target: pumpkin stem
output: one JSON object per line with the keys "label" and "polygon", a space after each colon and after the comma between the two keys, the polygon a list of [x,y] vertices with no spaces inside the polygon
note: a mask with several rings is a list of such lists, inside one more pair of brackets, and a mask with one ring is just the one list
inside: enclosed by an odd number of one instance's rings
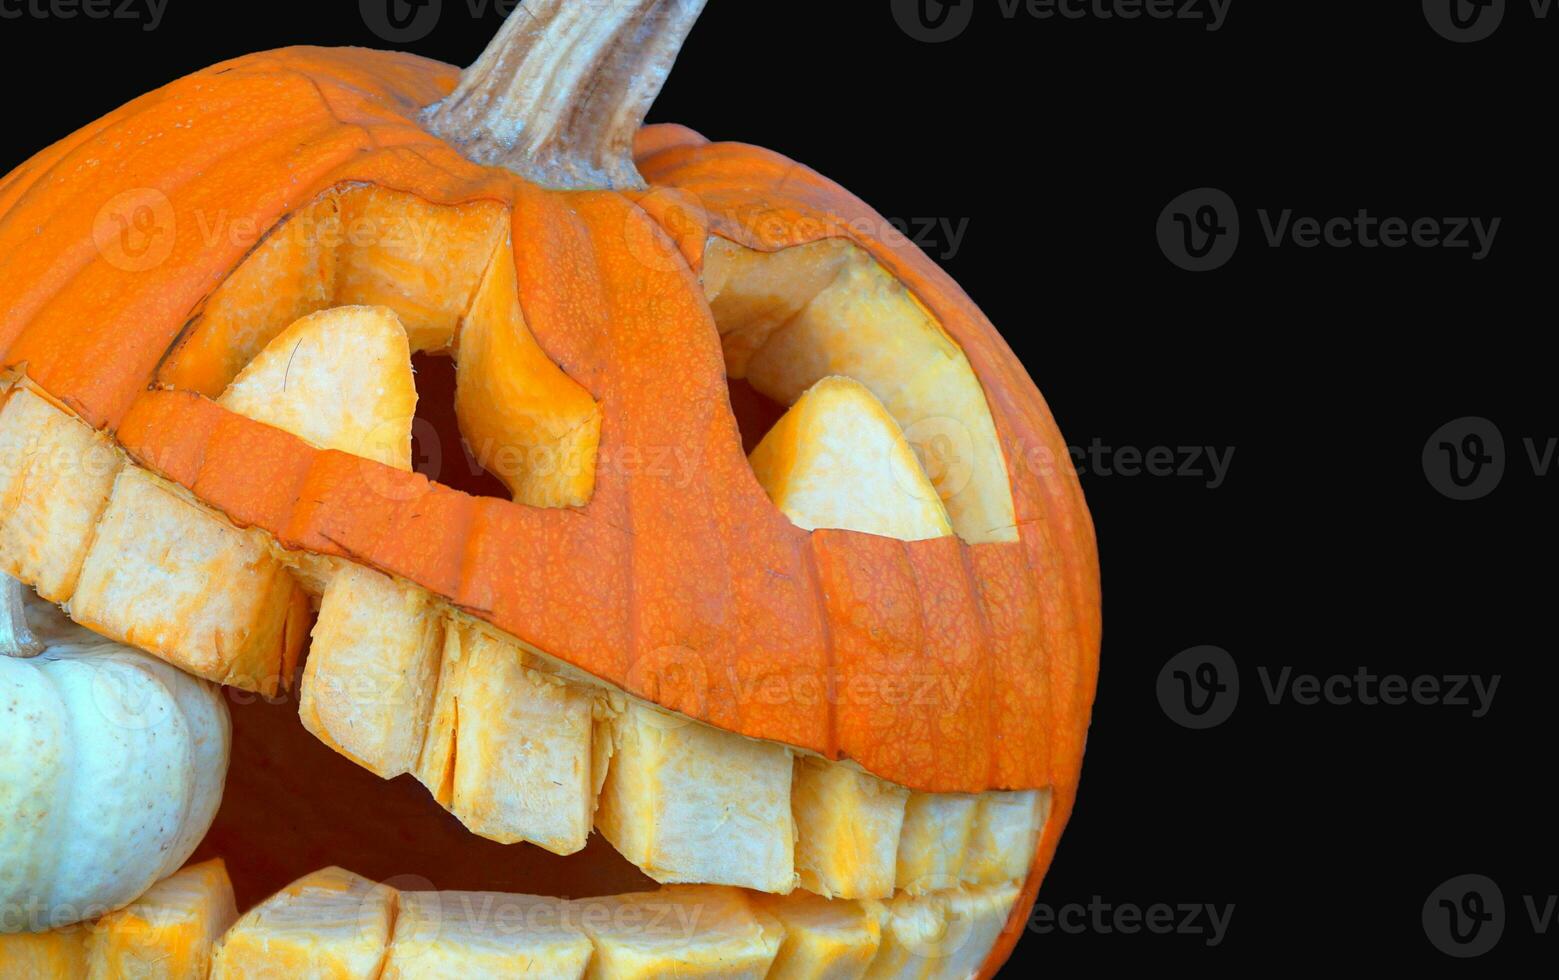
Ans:
{"label": "pumpkin stem", "polygon": [[43,652],[43,646],[33,635],[26,622],[22,583],[7,575],[0,574],[0,611],[0,656],[19,658],[35,657]]}
{"label": "pumpkin stem", "polygon": [[464,72],[457,88],[446,98],[424,110],[423,121],[431,132],[457,145],[474,162],[505,167],[542,186],[561,189],[642,189],[645,185],[633,162],[633,140],[706,0],[527,0],[513,12],[479,59]]}

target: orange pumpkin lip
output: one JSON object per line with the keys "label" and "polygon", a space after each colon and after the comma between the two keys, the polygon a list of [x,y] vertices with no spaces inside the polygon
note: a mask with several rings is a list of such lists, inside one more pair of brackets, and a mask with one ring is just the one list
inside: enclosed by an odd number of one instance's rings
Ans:
{"label": "orange pumpkin lip", "polygon": [[[0,306],[0,361],[92,425],[110,432],[137,462],[177,483],[239,526],[259,528],[286,549],[352,560],[397,576],[615,688],[729,731],[855,762],[892,783],[934,792],[1051,787],[1055,797],[1027,890],[1030,899],[1072,807],[1094,687],[1100,630],[1097,561],[1090,521],[1072,474],[1023,465],[1037,453],[1065,459],[1065,447],[1037,390],[974,304],[912,245],[868,237],[871,209],[821,177],[764,149],[707,142],[683,128],[650,127],[639,136],[640,164],[651,193],[545,192],[505,172],[477,166],[422,128],[413,113],[453,89],[453,69],[411,57],[373,52],[290,49],[241,58],[166,86],[48,149],[0,183],[0,271],[21,287]],[[368,184],[448,208],[485,200],[508,208],[518,295],[538,344],[606,409],[603,445],[697,445],[703,465],[691,489],[606,471],[586,506],[561,511],[466,495],[410,474],[323,449],[224,409],[197,393],[153,387],[159,366],[202,304],[242,261],[253,243],[190,233],[217,209],[266,229],[333,187]],[[714,411],[727,390],[719,342],[697,280],[709,234],[764,252],[847,237],[906,287],[964,353],[982,385],[1010,475],[1016,541],[970,544],[951,538],[906,543],[842,530],[799,531],[753,485],[733,419]],[[757,698],[778,676],[782,689],[842,691],[905,674],[974,679],[954,704],[906,705],[887,697]],[[130,249],[112,231],[144,216],[170,236],[149,253]],[[702,670],[671,670],[661,669],[665,650],[696,651]],[[680,252],[681,262],[645,262],[644,242]]]}

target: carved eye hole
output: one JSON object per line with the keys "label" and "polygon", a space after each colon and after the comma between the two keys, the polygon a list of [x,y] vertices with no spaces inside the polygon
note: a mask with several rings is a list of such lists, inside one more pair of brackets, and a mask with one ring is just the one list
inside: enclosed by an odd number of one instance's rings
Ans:
{"label": "carved eye hole", "polygon": [[[372,186],[349,186],[329,192],[273,230],[212,295],[159,370],[160,383],[222,399],[233,410],[292,432],[307,441],[417,471],[468,492],[506,496],[531,506],[581,506],[593,493],[601,413],[593,398],[549,359],[531,335],[518,302],[508,210],[493,201],[450,207]],[[401,342],[386,325],[393,319],[401,329]]]}
{"label": "carved eye hole", "polygon": [[713,238],[705,254],[704,287],[722,339],[735,412],[760,482],[792,520],[803,527],[844,527],[911,540],[952,533],[969,542],[1017,540],[1007,466],[982,388],[962,350],[909,291],[859,247],[840,238],[765,253]]}

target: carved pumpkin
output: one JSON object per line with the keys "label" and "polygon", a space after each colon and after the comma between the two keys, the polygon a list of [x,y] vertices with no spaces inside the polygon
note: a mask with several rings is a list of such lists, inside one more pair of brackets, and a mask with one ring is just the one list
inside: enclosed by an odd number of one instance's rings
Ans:
{"label": "carved pumpkin", "polygon": [[[16,393],[0,412],[0,439],[21,443],[56,433],[107,447],[113,462],[91,470],[53,460],[1,471],[0,565],[90,627],[203,677],[272,697],[297,684],[297,718],[318,743],[386,782],[356,794],[258,710],[212,842],[226,846],[241,900],[277,867],[248,877],[239,860],[288,861],[331,835],[324,811],[358,814],[352,842],[376,866],[438,836],[450,868],[494,842],[563,854],[568,895],[624,893],[560,907],[564,926],[497,939],[448,911],[454,898],[379,886],[337,867],[301,878],[243,917],[217,945],[213,975],[284,975],[311,956],[363,977],[420,956],[470,975],[531,949],[567,975],[656,976],[693,962],[710,976],[989,976],[1008,954],[1072,807],[1095,682],[1100,627],[1097,559],[1087,509],[1049,411],[1022,367],[970,300],[915,247],[866,233],[886,224],[846,191],[776,153],[640,124],[703,0],[527,1],[467,72],[392,52],[288,48],[229,61],[147,95],[43,152],[0,183],[0,348]],[[503,496],[472,494],[413,468],[419,393],[413,357],[452,356],[460,443],[439,447],[450,471],[467,455]],[[704,911],[709,928],[672,937],[614,933],[613,916],[647,903]],[[448,844],[431,803],[400,804],[412,779],[465,828]],[[301,836],[274,814],[295,796],[310,817]],[[258,236],[199,234],[215,212]],[[245,783],[285,769],[284,792],[263,797]],[[496,874],[508,893],[548,891],[516,871]],[[603,867],[593,828],[632,866]],[[523,907],[552,908],[556,899],[507,895]],[[432,908],[450,930],[418,930]]]}

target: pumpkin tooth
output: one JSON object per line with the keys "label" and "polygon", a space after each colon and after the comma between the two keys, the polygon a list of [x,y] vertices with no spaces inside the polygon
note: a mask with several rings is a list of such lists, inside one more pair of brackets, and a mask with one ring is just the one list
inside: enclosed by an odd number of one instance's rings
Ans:
{"label": "pumpkin tooth", "polygon": [[929,977],[946,927],[947,917],[946,907],[941,895],[900,896],[889,902],[871,904],[879,918],[882,939],[878,952],[865,974],[866,980],[918,980]]}
{"label": "pumpkin tooth", "polygon": [[529,841],[561,855],[577,852],[585,846],[596,799],[593,700],[591,692],[534,669],[536,663],[519,645],[496,639],[477,627],[451,623],[446,641],[437,699],[418,775],[440,801],[474,833],[504,843]]}
{"label": "pumpkin tooth", "polygon": [[921,895],[898,894],[891,902],[874,904],[882,926],[882,946],[865,975],[870,980],[964,980],[975,975],[1004,928],[1021,891],[1021,882],[1013,881]]}
{"label": "pumpkin tooth", "polygon": [[749,458],[757,479],[782,512],[801,528],[843,528],[908,540],[942,537],[953,533],[943,504],[893,417],[864,385],[847,377],[826,377],[807,389],[758,444]]}
{"label": "pumpkin tooth", "polygon": [[1019,880],[913,896],[901,893],[887,901],[829,899],[799,891],[785,897],[711,885],[671,885],[656,891],[575,900],[489,892],[402,892],[338,868],[326,868],[301,878],[234,921],[230,886],[220,860],[188,868],[154,888],[136,904],[91,924],[0,937],[0,976],[142,976],[172,979],[203,976],[207,953],[215,980],[327,975],[346,978],[445,978],[509,975],[636,980],[668,976],[786,980],[846,980],[859,977],[964,980],[975,975],[1003,931],[1022,889]]}
{"label": "pumpkin tooth", "polygon": [[779,921],[784,930],[784,938],[767,980],[824,980],[828,978],[851,978],[862,976],[876,955],[881,942],[880,916],[875,909],[860,902],[841,899],[831,900],[800,890],[786,896],[752,895],[755,905]]}
{"label": "pumpkin tooth", "polygon": [[1050,792],[1046,789],[1026,791],[993,791],[980,794],[962,874],[966,881],[985,884],[1026,877],[1032,862],[1039,834],[1048,816]]}
{"label": "pumpkin tooth", "polygon": [[1008,881],[989,885],[952,891],[946,895],[944,908],[946,935],[938,951],[940,955],[930,975],[938,980],[964,980],[975,975],[1006,927],[1009,917],[1021,891],[1019,881]]}
{"label": "pumpkin tooth", "polygon": [[594,950],[588,935],[571,919],[569,903],[557,898],[484,892],[403,892],[381,980],[467,980],[475,977],[530,976],[546,978],[575,978],[583,976]]}
{"label": "pumpkin tooth", "polygon": [[672,886],[656,891],[577,901],[574,913],[592,939],[596,951],[588,976],[605,980],[647,980],[669,976],[727,980],[762,980],[779,952],[783,930],[778,920],[754,907],[743,893],[733,888],[714,886]]}
{"label": "pumpkin tooth", "polygon": [[84,977],[88,975],[86,946],[90,927],[78,924],[54,929],[44,932],[0,933],[0,976],[22,978],[45,978],[49,980]]}
{"label": "pumpkin tooth", "polygon": [[909,791],[845,764],[808,757],[797,758],[791,799],[798,832],[796,863],[801,886],[822,896],[854,899],[890,897],[894,893],[896,859]]}
{"label": "pumpkin tooth", "polygon": [[429,594],[353,563],[341,563],[322,598],[301,685],[299,714],[304,727],[337,751],[385,779],[416,769],[432,713],[443,635],[443,618]]}
{"label": "pumpkin tooth", "polygon": [[87,943],[88,975],[93,978],[132,977],[148,980],[180,980],[208,976],[213,946],[237,918],[233,891],[224,863],[216,859],[187,867],[158,883],[133,904],[101,918],[92,926]]}
{"label": "pumpkin tooth", "polygon": [[109,438],[53,404],[22,383],[5,392],[0,407],[0,570],[34,586],[41,596],[55,602],[66,602],[74,591],[93,531],[107,505],[114,481],[124,457]]}
{"label": "pumpkin tooth", "polygon": [[68,607],[72,619],[107,636],[146,650],[198,676],[269,695],[291,684],[308,616],[308,601],[260,531],[236,529],[192,501],[173,485],[132,465],[120,471]]}
{"label": "pumpkin tooth", "polygon": [[[563,979],[587,976],[604,980],[645,980],[673,975],[711,980],[758,980],[767,976],[787,935],[783,922],[738,889],[720,886],[671,886],[655,891],[567,901],[548,897],[476,892],[401,893],[337,868],[326,868],[292,884],[240,918],[217,944],[211,976],[214,980],[281,978],[296,976],[459,978],[526,974]],[[869,941],[876,921],[845,924],[866,917],[860,909],[808,915],[809,930],[852,943],[847,962],[854,964],[870,956],[850,933],[857,930]],[[822,974],[791,970],[788,977],[860,975],[855,972]]]}
{"label": "pumpkin tooth", "polygon": [[[792,404],[821,379],[836,375],[854,378],[874,393],[901,427],[912,433],[914,448],[942,498],[956,533],[967,542],[1016,541],[1017,527],[1009,472],[984,390],[965,354],[915,296],[865,251],[849,243],[826,246],[820,243],[809,246],[817,255],[781,259],[770,267],[740,247],[711,250],[706,259],[706,280],[721,288],[712,305],[727,337],[744,337],[754,323],[765,327],[762,343],[735,377],[745,376],[755,389],[782,404]],[[807,297],[805,305],[775,328],[766,314],[775,296]],[[816,290],[816,278],[832,269],[837,273],[825,286]]]}
{"label": "pumpkin tooth", "polygon": [[896,863],[896,884],[899,889],[915,895],[947,887],[958,881],[961,875],[980,797],[973,794],[915,792],[909,795]]}
{"label": "pumpkin tooth", "polygon": [[596,826],[624,856],[657,881],[740,885],[760,891],[787,893],[794,887],[794,833],[791,806],[792,753],[780,745],[755,741],[633,702],[622,704],[607,723],[614,748],[596,816]]}
{"label": "pumpkin tooth", "polygon": [[452,802],[459,715],[458,692],[460,688],[461,656],[461,631],[458,624],[446,621],[433,702],[415,773],[416,778],[429,790],[436,802],[448,809]]}
{"label": "pumpkin tooth", "polygon": [[396,314],[386,307],[356,306],[327,309],[301,318],[282,331],[239,374],[217,402],[232,411],[289,432],[314,445],[372,459],[403,470],[411,470],[411,433],[417,398],[406,332]]}
{"label": "pumpkin tooth", "polygon": [[371,979],[378,977],[386,954],[397,901],[396,891],[334,866],[301,878],[238,919],[217,944],[212,958],[211,980],[262,980],[312,976]]}

